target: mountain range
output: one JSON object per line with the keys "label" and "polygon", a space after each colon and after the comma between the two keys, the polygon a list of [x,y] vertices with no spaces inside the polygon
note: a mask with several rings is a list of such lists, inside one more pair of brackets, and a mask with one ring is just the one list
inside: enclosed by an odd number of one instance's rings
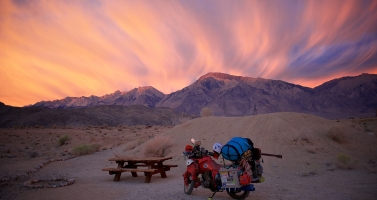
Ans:
{"label": "mountain range", "polygon": [[169,108],[150,108],[145,106],[139,105],[124,106],[120,105],[102,105],[77,108],[71,107],[63,109],[54,109],[37,106],[25,107],[16,107],[8,106],[0,102],[0,127],[4,128],[19,127],[33,127],[37,126],[52,127],[56,126],[63,127],[104,126],[121,126],[125,125],[130,126],[141,125],[145,125],[149,126],[156,125],[173,126],[194,118],[194,116],[183,113],[181,113]]}
{"label": "mountain range", "polygon": [[352,76],[344,77],[328,81],[314,88],[310,88],[278,80],[237,76],[221,73],[209,73],[202,76],[192,84],[182,89],[167,95],[150,86],[136,88],[127,92],[116,91],[116,92],[99,97],[95,96],[85,97],[69,97],[59,100],[37,102],[33,107],[63,108],[76,107],[88,107],[102,105],[143,105],[151,108],[158,107],[167,107],[177,111],[199,116],[202,108],[207,107],[211,110],[212,114],[218,116],[238,116],[277,112],[301,112],[325,116],[337,116],[356,115],[366,113],[375,113],[377,105],[377,74],[363,74],[356,76]]}
{"label": "mountain range", "polygon": [[150,86],[143,87],[135,88],[127,92],[116,91],[113,93],[98,97],[93,95],[88,97],[67,97],[63,99],[59,100],[47,101],[42,101],[37,103],[31,106],[37,106],[51,108],[57,108],[80,107],[87,107],[103,105],[121,105],[125,106],[134,105],[142,105],[150,107],[155,107],[155,104],[160,101],[165,97],[165,94]]}

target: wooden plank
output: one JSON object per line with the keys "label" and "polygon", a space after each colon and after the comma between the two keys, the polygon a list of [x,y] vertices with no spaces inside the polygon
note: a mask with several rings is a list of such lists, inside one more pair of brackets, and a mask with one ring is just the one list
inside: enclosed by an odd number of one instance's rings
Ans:
{"label": "wooden plank", "polygon": [[151,165],[143,164],[135,164],[136,167],[147,167]]}
{"label": "wooden plank", "polygon": [[103,168],[102,171],[105,171],[114,172],[112,173],[117,172],[154,172],[158,169],[144,169],[128,168]]}
{"label": "wooden plank", "polygon": [[163,167],[178,167],[178,165],[165,165],[164,163]]}
{"label": "wooden plank", "polygon": [[[178,167],[178,165],[169,164],[165,165],[164,163],[163,167]],[[134,166],[139,167],[147,167],[151,165],[141,164],[137,164]]]}
{"label": "wooden plank", "polygon": [[129,161],[140,162],[162,162],[166,160],[172,159],[172,157],[163,157],[165,158],[157,157],[148,157],[144,158],[134,157],[119,157],[115,158],[110,158],[109,161],[127,162]]}

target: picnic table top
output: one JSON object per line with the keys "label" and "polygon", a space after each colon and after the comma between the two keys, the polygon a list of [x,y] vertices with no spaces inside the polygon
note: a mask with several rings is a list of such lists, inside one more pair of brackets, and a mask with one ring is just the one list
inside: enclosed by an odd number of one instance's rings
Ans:
{"label": "picnic table top", "polygon": [[172,157],[118,157],[114,158],[110,158],[109,161],[128,162],[128,161],[139,162],[162,162],[166,160],[172,159]]}

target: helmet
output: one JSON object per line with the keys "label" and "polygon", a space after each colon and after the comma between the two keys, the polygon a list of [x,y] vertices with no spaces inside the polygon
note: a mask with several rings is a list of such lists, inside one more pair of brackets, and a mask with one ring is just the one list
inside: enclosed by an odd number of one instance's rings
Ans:
{"label": "helmet", "polygon": [[219,153],[220,155],[221,151],[222,147],[223,147],[222,143],[218,143],[220,142],[216,143],[213,145],[213,151]]}
{"label": "helmet", "polygon": [[187,167],[188,166],[194,162],[192,159],[188,159],[186,162]]}
{"label": "helmet", "polygon": [[185,152],[191,152],[193,149],[194,148],[190,145],[186,145],[185,150]]}

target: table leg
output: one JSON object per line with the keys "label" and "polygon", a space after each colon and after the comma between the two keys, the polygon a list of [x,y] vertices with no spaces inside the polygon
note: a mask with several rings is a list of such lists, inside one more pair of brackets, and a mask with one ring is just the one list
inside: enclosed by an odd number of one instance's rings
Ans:
{"label": "table leg", "polygon": [[161,177],[162,178],[166,178],[167,177],[165,171],[165,167],[164,169],[163,164],[164,163],[161,162],[157,163],[157,164],[160,171]]}
{"label": "table leg", "polygon": [[121,176],[121,172],[117,172],[114,178],[114,181],[119,181]]}
{"label": "table leg", "polygon": [[[134,162],[129,161],[128,164],[129,167],[132,168],[137,168],[137,167]],[[137,173],[135,172],[131,172],[132,176],[133,177],[137,177]]]}
{"label": "table leg", "polygon": [[150,183],[151,181],[152,173],[147,172],[143,173],[145,174],[145,181],[143,182],[147,183]]}
{"label": "table leg", "polygon": [[[121,176],[121,172],[116,172],[114,177],[114,181],[119,181]],[[118,162],[116,163],[118,163],[118,167],[116,168],[122,168],[124,164],[124,162],[120,161]]]}

